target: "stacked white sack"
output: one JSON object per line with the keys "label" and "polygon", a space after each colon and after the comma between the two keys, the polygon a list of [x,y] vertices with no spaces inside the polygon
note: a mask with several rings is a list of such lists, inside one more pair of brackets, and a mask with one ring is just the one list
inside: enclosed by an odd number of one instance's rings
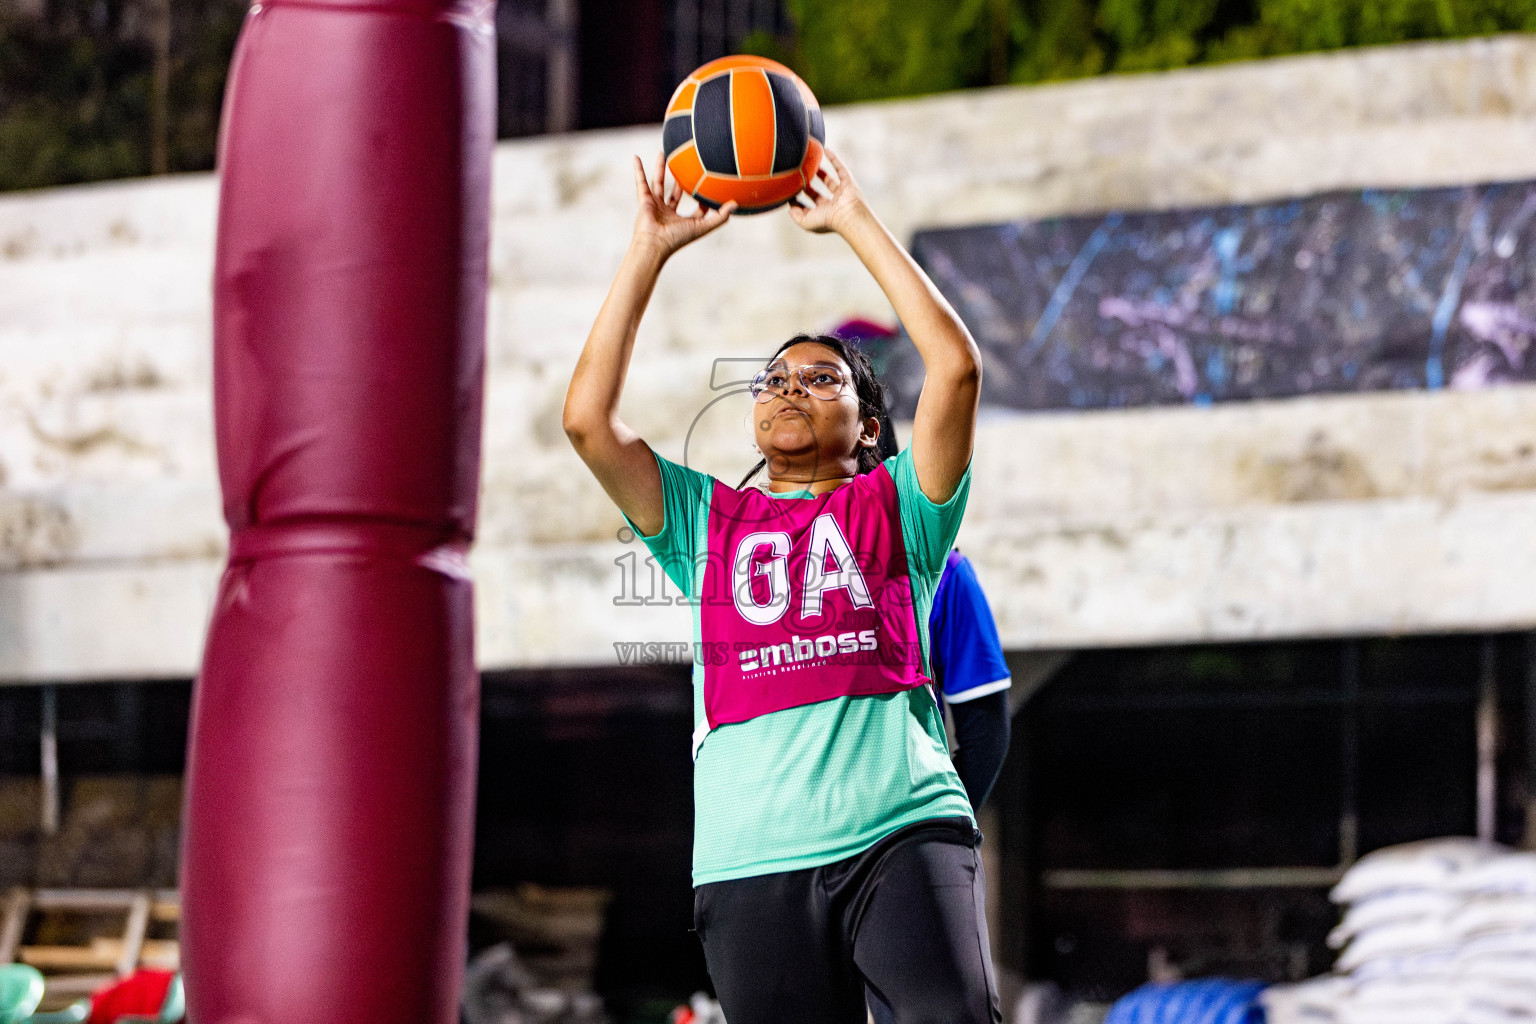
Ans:
{"label": "stacked white sack", "polygon": [[1352,866],[1330,895],[1345,908],[1342,921],[1329,936],[1329,945],[1341,951],[1332,974],[1296,985],[1272,987],[1264,994],[1268,1024],[1536,1024],[1536,856],[1465,838],[1446,838],[1377,850]]}

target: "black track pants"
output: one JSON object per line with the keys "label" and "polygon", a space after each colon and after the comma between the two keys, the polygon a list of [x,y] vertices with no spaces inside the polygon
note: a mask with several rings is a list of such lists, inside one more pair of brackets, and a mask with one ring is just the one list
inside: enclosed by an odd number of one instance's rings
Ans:
{"label": "black track pants", "polygon": [[864,1024],[867,1000],[892,1014],[897,1024],[997,1024],[1001,1019],[984,914],[984,880],[978,848],[980,835],[967,819],[946,818],[921,822],[892,834],[859,855],[822,867],[706,884],[695,889],[695,924],[703,943],[708,969],[729,1024]]}

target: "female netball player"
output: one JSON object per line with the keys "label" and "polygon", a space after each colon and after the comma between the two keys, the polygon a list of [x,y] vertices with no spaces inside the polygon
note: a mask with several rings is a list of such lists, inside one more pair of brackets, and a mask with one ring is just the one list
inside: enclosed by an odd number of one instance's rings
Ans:
{"label": "female netball player", "polygon": [[815,183],[789,213],[807,231],[840,235],[886,294],[924,360],[926,375],[908,449],[883,463],[876,457],[882,394],[866,358],[834,337],[798,338],[783,346],[752,382],[754,435],[766,469],[766,488],[737,488],[659,457],[618,417],[620,398],[639,322],[668,257],[727,221],[734,207],[682,217],[659,160],[651,180],[636,160],[638,210],[632,241],[573,373],[563,426],[583,460],[695,609],[695,923],[723,1012],[731,1024],[857,1024],[866,1018],[866,994],[903,1024],[1001,1020],[986,931],[978,834],[964,789],[952,766],[926,669],[928,611],[966,503],[981,370],[978,349],[957,315],[871,210],[845,165],[829,152]]}

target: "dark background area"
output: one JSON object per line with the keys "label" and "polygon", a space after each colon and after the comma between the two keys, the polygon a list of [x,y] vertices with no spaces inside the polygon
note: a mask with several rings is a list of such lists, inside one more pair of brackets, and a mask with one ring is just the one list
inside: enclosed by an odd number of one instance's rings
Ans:
{"label": "dark background area", "polygon": [[[1536,30],[1536,0],[1331,0],[1097,0],[759,0],[498,0],[499,133],[504,137],[657,122],[672,89],[693,67],[730,52],[751,52],[783,60],[803,77],[826,105],[1002,84],[1040,82],[1119,72],[1140,72],[1344,47]],[[247,4],[246,0],[0,0],[0,191],[211,168],[227,67]]]}
{"label": "dark background area", "polygon": [[[1324,887],[1209,890],[1062,889],[1051,885],[1052,872],[1089,869],[1195,869],[1338,865],[1345,812],[1353,807],[1359,854],[1389,844],[1474,830],[1476,750],[1474,716],[1485,655],[1490,651],[1500,704],[1499,839],[1520,841],[1528,780],[1528,640],[1523,634],[1220,645],[1079,652],[1015,717],[1014,741],[993,799],[1001,864],[1003,961],[1030,978],[1055,980],[1081,996],[1112,998],[1144,981],[1153,947],[1183,971],[1283,979],[1319,973],[1332,961],[1322,939],[1338,918]],[[691,931],[691,698],[685,665],[640,669],[568,669],[484,674],[474,881],[477,890],[534,882],[552,886],[598,886],[613,892],[595,982],[621,1020],[633,1007],[680,999],[708,985],[701,954]],[[63,776],[182,773],[191,687],[185,680],[57,686],[60,766]],[[37,777],[42,687],[0,687],[0,774]],[[471,944],[493,941],[476,922]]]}
{"label": "dark background area", "polygon": [[[627,1005],[653,999],[680,1000],[708,985],[701,951],[691,931],[692,762],[690,756],[692,721],[688,669],[665,666],[647,669],[504,672],[483,675],[473,889],[511,888],[520,883],[607,888],[611,895],[595,985],[621,1013]],[[77,776],[182,775],[192,688],[186,680],[59,685],[56,689],[59,765],[64,783]],[[37,777],[44,687],[38,686],[0,686],[0,775]],[[37,835],[0,838],[0,849],[15,851],[36,848]],[[472,948],[498,941],[501,935],[472,921]]]}
{"label": "dark background area", "polygon": [[[212,168],[227,67],[248,5],[246,0],[0,0],[0,191]],[[675,84],[700,63],[739,50],[748,37],[778,38],[791,30],[780,0],[498,0],[498,136],[508,138],[571,130],[658,122]]]}
{"label": "dark background area", "polygon": [[1002,825],[1005,962],[1091,998],[1115,998],[1147,979],[1149,950],[1161,946],[1168,961],[1189,976],[1212,974],[1282,981],[1322,974],[1333,962],[1324,937],[1339,918],[1324,886],[1210,889],[1062,888],[1051,884],[1052,872],[1092,869],[1208,869],[1337,866],[1353,829],[1357,854],[1412,840],[1475,832],[1477,759],[1475,717],[1486,653],[1491,653],[1499,706],[1497,839],[1513,845],[1521,841],[1530,768],[1529,643],[1524,635],[1423,637],[1091,651],[1078,653],[1015,718],[1013,743],[994,797]]}
{"label": "dark background area", "polygon": [[473,883],[476,890],[532,881],[548,885],[600,886],[613,892],[599,958],[596,988],[610,999],[681,998],[708,985],[703,958],[692,928],[691,848],[693,828],[691,738],[693,724],[689,670],[685,666],[599,671],[567,670],[490,673],[483,676],[481,749]]}

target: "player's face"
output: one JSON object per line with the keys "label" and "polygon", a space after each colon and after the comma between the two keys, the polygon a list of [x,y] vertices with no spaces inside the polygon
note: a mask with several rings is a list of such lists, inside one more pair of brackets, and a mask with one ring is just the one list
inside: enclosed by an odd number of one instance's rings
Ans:
{"label": "player's face", "polygon": [[763,389],[753,410],[756,442],[772,469],[782,465],[774,457],[804,462],[808,456],[814,456],[817,478],[840,475],[842,471],[832,472],[858,447],[864,426],[859,415],[859,402],[850,369],[833,349],[811,341],[786,348],[765,370],[766,375],[758,379]]}

